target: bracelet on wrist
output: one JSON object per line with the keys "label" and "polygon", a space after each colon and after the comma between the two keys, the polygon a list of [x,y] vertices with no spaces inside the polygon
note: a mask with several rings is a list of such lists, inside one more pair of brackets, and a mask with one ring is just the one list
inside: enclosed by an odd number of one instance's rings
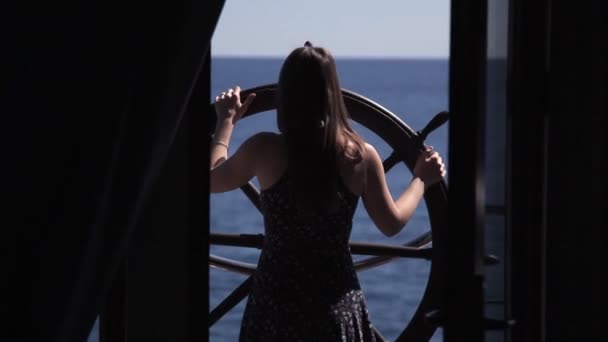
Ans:
{"label": "bracelet on wrist", "polygon": [[225,143],[218,140],[214,140],[216,139],[212,140],[212,144],[215,144],[220,145],[225,147],[228,152],[229,147],[228,144]]}

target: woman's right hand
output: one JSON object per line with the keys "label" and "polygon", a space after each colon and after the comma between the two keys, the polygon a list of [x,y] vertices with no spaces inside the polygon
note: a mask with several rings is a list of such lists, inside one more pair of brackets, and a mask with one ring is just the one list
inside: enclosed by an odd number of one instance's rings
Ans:
{"label": "woman's right hand", "polygon": [[426,188],[439,182],[442,180],[446,173],[445,166],[443,163],[442,159],[438,152],[433,150],[433,147],[427,147],[425,151],[421,153],[416,162],[413,172],[414,177],[420,178],[424,183]]}

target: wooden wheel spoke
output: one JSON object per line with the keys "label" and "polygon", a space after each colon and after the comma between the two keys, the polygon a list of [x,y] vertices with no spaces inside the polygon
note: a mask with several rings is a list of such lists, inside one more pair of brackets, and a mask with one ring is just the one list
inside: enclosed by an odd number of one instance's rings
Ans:
{"label": "wooden wheel spoke", "polygon": [[389,156],[389,157],[384,160],[383,163],[384,172],[387,173],[400,161],[401,161],[396,151],[393,151]]}
{"label": "wooden wheel spoke", "polygon": [[250,276],[240,285],[227,297],[219,304],[213,309],[209,315],[209,328],[214,324],[239,303],[247,296],[250,290],[253,278],[254,277]]}
{"label": "wooden wheel spoke", "polygon": [[249,183],[245,185],[240,188],[247,197],[260,212],[261,212],[260,192],[259,191],[252,182],[247,182]]}
{"label": "wooden wheel spoke", "polygon": [[415,247],[421,247],[425,245],[426,245],[432,241],[432,233],[430,230],[426,232],[411,240],[405,244],[404,245],[404,246]]}

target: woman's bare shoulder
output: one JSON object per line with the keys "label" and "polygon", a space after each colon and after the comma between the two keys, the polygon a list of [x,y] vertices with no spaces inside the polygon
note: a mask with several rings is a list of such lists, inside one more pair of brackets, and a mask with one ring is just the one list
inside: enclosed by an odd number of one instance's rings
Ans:
{"label": "woman's bare shoulder", "polygon": [[262,149],[271,148],[275,146],[281,146],[283,143],[283,139],[282,135],[277,133],[271,132],[258,132],[247,139],[248,143],[253,144],[256,148]]}
{"label": "woman's bare shoulder", "polygon": [[374,146],[367,142],[364,142],[363,147],[363,154],[362,159],[365,164],[368,165],[372,164],[379,160],[380,160],[379,154],[378,153]]}
{"label": "woman's bare shoulder", "polygon": [[281,134],[270,132],[261,132],[254,135],[249,139],[255,140],[255,147],[252,152],[255,154],[256,162],[256,173],[262,189],[266,189],[277,181],[283,173],[286,166],[286,148],[284,138]]}
{"label": "woman's bare shoulder", "polygon": [[374,146],[366,142],[365,141],[363,156],[361,166],[364,171],[365,183],[367,184],[369,177],[377,175],[384,174],[383,163],[381,158]]}
{"label": "woman's bare shoulder", "polygon": [[282,134],[273,132],[265,131],[260,132],[256,133],[250,138],[254,138],[265,142],[272,142],[277,140],[282,139]]}
{"label": "woman's bare shoulder", "polygon": [[270,157],[270,159],[276,158],[280,156],[285,152],[286,148],[283,135],[278,133],[270,132],[259,132],[250,137],[249,139],[254,147],[252,151],[261,162],[266,163]]}

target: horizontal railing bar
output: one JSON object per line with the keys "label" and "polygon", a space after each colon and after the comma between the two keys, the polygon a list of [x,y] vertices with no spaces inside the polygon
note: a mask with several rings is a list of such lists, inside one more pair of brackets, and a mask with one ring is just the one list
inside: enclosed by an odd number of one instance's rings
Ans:
{"label": "horizontal railing bar", "polygon": [[[390,256],[426,259],[431,259],[432,248],[423,248],[404,246],[399,246],[383,244],[350,241],[350,245],[351,253],[360,255]],[[210,233],[210,243],[216,245],[256,248],[262,248],[264,238],[263,234],[238,234]]]}
{"label": "horizontal railing bar", "polygon": [[214,233],[210,233],[209,242],[213,245],[218,245],[239,247],[256,248],[261,249],[263,245],[264,234],[236,234]]}
{"label": "horizontal railing bar", "polygon": [[256,269],[257,265],[248,263],[241,262],[226,258],[221,257],[214,255],[209,255],[209,263],[212,267],[223,270],[230,271],[247,275],[253,274]]}
{"label": "horizontal railing bar", "polygon": [[[221,270],[233,272],[247,275],[251,275],[255,272],[257,265],[248,263],[245,263],[226,258],[220,257],[216,255],[209,255],[209,263],[211,267]],[[368,259],[354,262],[355,270],[358,271],[364,271],[379,266],[395,260],[396,257],[373,257]]]}
{"label": "horizontal railing bar", "polygon": [[[210,255],[210,266],[219,269],[230,271],[247,275],[250,275],[254,273],[256,265],[241,262],[234,260],[213,255]],[[374,256],[361,260],[355,261],[354,265],[357,272],[368,270],[385,264],[393,261],[398,257],[382,256]],[[432,234],[430,230],[404,244],[404,246],[411,247],[418,247],[427,246],[432,240]],[[247,236],[256,236],[262,234],[241,234]],[[211,233],[216,235],[216,238],[222,238],[217,235],[224,235],[226,234]]]}
{"label": "horizontal railing bar", "polygon": [[355,242],[350,242],[351,253],[354,254],[364,255],[387,256],[405,257],[410,258],[431,259],[432,248],[425,248],[423,249],[415,247],[399,246],[379,244]]}

